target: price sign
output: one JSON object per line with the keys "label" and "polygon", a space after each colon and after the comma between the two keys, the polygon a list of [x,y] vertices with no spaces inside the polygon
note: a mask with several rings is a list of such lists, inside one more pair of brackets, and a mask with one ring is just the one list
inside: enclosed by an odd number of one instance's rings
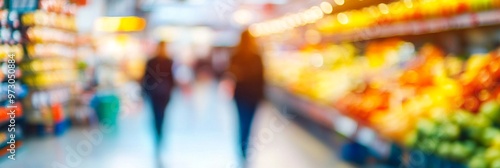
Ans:
{"label": "price sign", "polygon": [[341,134],[347,137],[352,137],[356,131],[358,124],[357,126],[357,122],[347,117],[342,115],[339,115],[335,117],[333,121],[334,129]]}

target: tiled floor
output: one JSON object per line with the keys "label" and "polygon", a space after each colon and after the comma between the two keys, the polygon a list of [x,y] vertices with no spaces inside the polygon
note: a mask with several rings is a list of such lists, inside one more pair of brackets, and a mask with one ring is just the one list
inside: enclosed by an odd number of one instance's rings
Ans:
{"label": "tiled floor", "polygon": [[[0,160],[0,168],[70,168],[74,167],[93,168],[152,168],[157,166],[157,161],[153,144],[151,120],[149,107],[145,106],[138,112],[129,113],[120,118],[119,127],[114,131],[108,132],[103,128],[73,128],[61,137],[54,137],[33,138],[26,140],[25,145],[18,151],[17,161],[6,160]],[[161,155],[161,162],[164,167],[175,168],[239,168],[236,146],[236,122],[235,109],[230,99],[221,94],[214,83],[196,84],[190,97],[183,96],[180,92],[175,92],[171,104],[167,109],[168,113],[166,120],[166,136]],[[250,167],[263,168],[314,168],[351,167],[339,160],[331,150],[300,127],[279,113],[279,110],[268,103],[263,103],[256,118],[252,141],[252,156],[250,160]],[[104,137],[100,140],[100,134]]]}

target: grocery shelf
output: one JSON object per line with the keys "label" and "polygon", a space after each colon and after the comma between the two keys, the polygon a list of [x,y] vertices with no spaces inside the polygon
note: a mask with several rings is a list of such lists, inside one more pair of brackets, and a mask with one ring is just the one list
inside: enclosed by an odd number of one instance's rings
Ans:
{"label": "grocery shelf", "polygon": [[324,40],[335,42],[347,42],[362,41],[383,38],[400,36],[428,34],[454,30],[474,28],[476,27],[498,25],[500,24],[500,10],[497,9],[488,11],[473,13],[468,13],[450,17],[443,17],[430,19],[396,23],[387,25],[381,25],[355,30],[349,32],[326,36]]}
{"label": "grocery shelf", "polygon": [[[301,115],[326,128],[331,130],[340,135],[365,147],[378,155],[379,159],[387,159],[398,162],[396,166],[403,167],[445,167],[466,168],[466,166],[460,163],[450,160],[442,158],[433,154],[425,153],[421,151],[402,147],[378,135],[376,131],[362,123],[356,121],[334,109],[333,107],[314,101],[302,96],[294,94],[279,86],[273,85],[267,85],[267,95],[271,102],[288,106],[295,109]],[[346,142],[341,140],[341,143],[348,143]],[[398,148],[395,150],[401,152],[395,152],[394,148]],[[338,151],[342,149],[334,149]]]}
{"label": "grocery shelf", "polygon": [[[7,149],[11,148],[8,146],[4,146],[6,147],[2,147],[0,150],[2,151],[0,151],[0,155],[3,159],[4,156],[7,160],[7,157],[9,153],[9,151]],[[22,140],[16,140],[16,143],[14,143],[16,147],[16,150],[18,150],[23,144]]]}
{"label": "grocery shelf", "polygon": [[[0,117],[0,126],[5,126],[9,123],[10,119],[11,118],[6,118],[2,117],[1,119]],[[15,116],[16,120],[18,120],[23,117],[21,113],[21,116],[17,116],[19,114],[16,114],[16,118]]]}
{"label": "grocery shelf", "polygon": [[[1,107],[0,110],[0,126],[3,126],[9,123],[10,119],[10,117],[8,113],[9,108],[5,107]],[[19,106],[16,109],[16,114],[15,118],[18,119],[23,117],[25,115],[20,107],[21,106],[23,106],[19,103],[18,103],[14,106]]]}
{"label": "grocery shelf", "polygon": [[343,114],[342,114],[334,108],[327,105],[323,105],[308,99],[304,97],[292,94],[284,89],[283,89],[278,86],[268,86],[269,97],[274,100],[278,100],[283,102],[280,102],[291,106],[295,109],[298,109],[302,114],[318,123],[319,124],[325,127],[333,130],[341,135],[346,137],[368,147],[373,146],[378,146],[383,145],[387,146],[391,143],[385,140],[376,133],[376,131],[362,123],[358,122]]}

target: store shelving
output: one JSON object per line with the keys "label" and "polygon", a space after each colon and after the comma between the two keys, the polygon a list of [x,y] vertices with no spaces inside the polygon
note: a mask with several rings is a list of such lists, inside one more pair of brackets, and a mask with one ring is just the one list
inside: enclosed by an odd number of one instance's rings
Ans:
{"label": "store shelving", "polygon": [[[23,43],[24,45],[26,41],[23,37],[23,31],[19,16],[20,12],[28,9],[32,3],[23,4],[26,6],[18,4],[19,1],[3,1],[0,4],[0,94],[0,139],[2,152],[0,152],[0,157],[6,157],[10,150],[15,145],[15,149],[19,149],[24,140],[23,137],[25,132],[23,122],[25,116],[25,112],[21,101],[26,95],[28,91],[27,88],[20,80],[23,76],[19,64],[25,56]],[[9,144],[8,141],[12,141],[15,140],[15,144]],[[14,114],[8,113],[15,110]],[[9,72],[8,69],[12,69],[14,70]],[[12,96],[8,95],[9,93],[13,93]],[[13,78],[15,83],[11,83]],[[14,136],[16,138],[10,138]]]}
{"label": "store shelving", "polygon": [[383,141],[378,137],[373,129],[369,127],[364,124],[354,120],[347,116],[341,113],[333,107],[328,105],[323,104],[301,95],[293,94],[292,92],[275,85],[269,85],[267,91],[272,98],[270,99],[284,101],[284,103],[290,106],[294,109],[298,109],[306,116],[312,119],[323,126],[331,129],[335,131],[346,138],[351,139],[357,141],[366,146],[373,146],[373,144],[382,143],[390,143],[387,141]]}
{"label": "store shelving", "polygon": [[[374,130],[371,127],[352,119],[352,118],[343,114],[332,106],[326,105],[294,93],[279,86],[273,85],[272,84],[267,86],[267,95],[271,102],[287,106],[289,108],[294,109],[303,117],[309,118],[314,122],[331,131],[332,132],[323,132],[323,134],[337,136],[339,135],[348,140],[346,140],[335,138],[338,142],[347,143],[350,141],[360,144],[376,154],[379,158],[394,159],[389,157],[394,157],[395,154],[397,155],[397,162],[386,166],[413,167],[430,167],[440,165],[437,167],[448,167],[463,168],[467,167],[466,165],[453,161],[448,160],[432,154],[424,153],[418,150],[413,150],[395,143],[388,139],[381,136]],[[399,149],[396,151],[402,151],[402,153],[392,153],[390,148],[395,148],[394,147]]]}
{"label": "store shelving", "polygon": [[494,10],[490,11],[486,11],[475,13],[470,13],[462,14],[457,16],[436,18],[424,20],[404,22],[370,27],[336,34],[323,37],[326,42],[327,41],[336,43],[341,42],[351,42],[393,37],[401,36],[418,35],[448,31],[463,29],[467,29],[484,26],[491,26],[500,24],[500,10]]}
{"label": "store shelving", "polygon": [[23,12],[20,16],[20,21],[23,28],[24,37],[26,41],[23,46],[25,49],[26,57],[19,66],[23,72],[23,76],[22,81],[29,87],[30,92],[25,100],[26,113],[26,122],[30,132],[40,135],[53,134],[58,135],[63,133],[68,127],[70,105],[71,88],[78,79],[76,56],[77,52],[77,40],[78,36],[75,19],[76,5],[66,0],[39,0],[39,6],[30,11]]}

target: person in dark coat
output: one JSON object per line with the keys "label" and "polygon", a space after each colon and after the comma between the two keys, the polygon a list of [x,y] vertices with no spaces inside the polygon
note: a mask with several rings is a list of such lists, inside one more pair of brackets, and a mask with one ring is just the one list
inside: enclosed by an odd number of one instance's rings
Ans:
{"label": "person in dark coat", "polygon": [[159,144],[161,141],[163,136],[162,133],[162,129],[164,121],[164,116],[166,108],[170,100],[170,96],[175,84],[172,68],[174,62],[168,57],[166,49],[166,43],[162,41],[158,43],[155,57],[151,59],[147,62],[146,67],[145,73],[142,79],[142,86],[145,93],[149,98],[150,100],[154,115],[154,123],[157,143]]}
{"label": "person in dark coat", "polygon": [[234,96],[239,118],[239,137],[241,152],[244,159],[246,159],[248,152],[247,152],[252,123],[258,106],[264,95],[264,69],[260,54],[255,40],[247,30],[242,33],[239,45],[236,48],[229,65],[229,74],[234,81],[235,81]]}

